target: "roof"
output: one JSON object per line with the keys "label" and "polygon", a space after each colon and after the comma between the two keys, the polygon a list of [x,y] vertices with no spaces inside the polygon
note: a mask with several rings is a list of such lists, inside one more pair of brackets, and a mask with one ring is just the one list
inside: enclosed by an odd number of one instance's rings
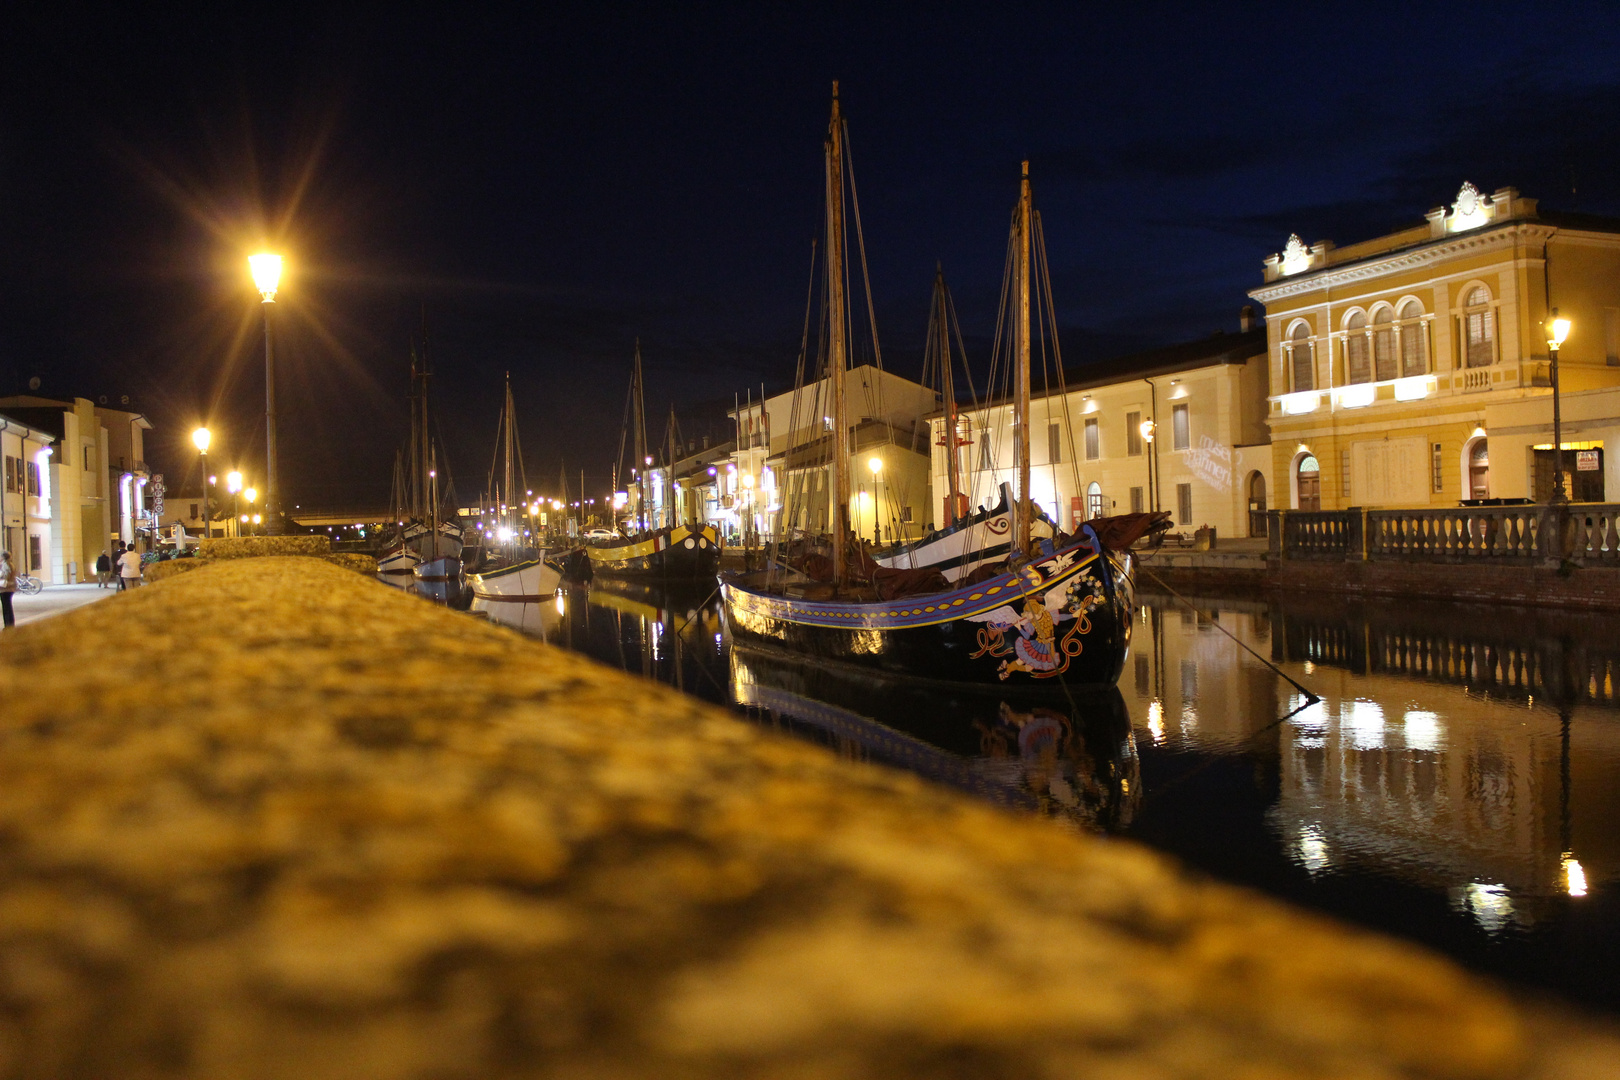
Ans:
{"label": "roof", "polygon": [[[1267,338],[1263,320],[1252,329],[1235,333],[1221,332],[1193,341],[1066,367],[1063,374],[1063,387],[1032,388],[1032,397],[1039,398],[1141,379],[1171,375],[1204,368],[1232,364],[1242,364],[1267,352]],[[980,407],[1005,403],[1009,398],[1000,396],[981,403]],[[959,408],[970,404],[959,400]]]}
{"label": "roof", "polygon": [[63,410],[59,408],[33,407],[15,407],[7,406],[1,415],[43,433],[49,433],[54,440],[61,440],[65,433],[65,422]]}

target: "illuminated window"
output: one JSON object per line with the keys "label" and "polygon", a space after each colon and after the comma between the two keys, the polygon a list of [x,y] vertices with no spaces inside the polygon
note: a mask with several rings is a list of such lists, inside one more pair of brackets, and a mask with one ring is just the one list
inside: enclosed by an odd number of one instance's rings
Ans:
{"label": "illuminated window", "polygon": [[1174,450],[1185,450],[1190,448],[1190,433],[1189,406],[1185,403],[1174,405],[1172,410],[1173,446]]}
{"label": "illuminated window", "polygon": [[1084,430],[1084,443],[1086,460],[1097,460],[1100,455],[1100,443],[1099,422],[1098,418],[1093,417],[1085,419]]}
{"label": "illuminated window", "polygon": [[1373,346],[1375,373],[1377,381],[1390,381],[1398,377],[1395,344],[1395,338],[1393,310],[1387,306],[1380,309],[1374,318]]}
{"label": "illuminated window", "polygon": [[1422,305],[1415,300],[1409,300],[1400,309],[1398,326],[1400,342],[1402,377],[1426,374],[1427,364],[1425,337],[1425,328],[1421,320],[1423,313]]}
{"label": "illuminated window", "polygon": [[1367,321],[1365,314],[1358,311],[1351,316],[1346,327],[1347,331],[1345,342],[1347,369],[1347,381],[1351,383],[1371,382],[1371,370],[1369,348],[1366,329]]}
{"label": "illuminated window", "polygon": [[1495,360],[1494,337],[1494,313],[1490,305],[1490,295],[1483,286],[1472,289],[1465,304],[1466,344],[1466,366],[1471,368],[1491,365]]}
{"label": "illuminated window", "polygon": [[1127,412],[1126,421],[1127,455],[1132,456],[1140,456],[1143,451],[1143,446],[1140,428],[1141,422],[1141,413],[1137,411]]}
{"label": "illuminated window", "polygon": [[1431,448],[1432,492],[1439,493],[1444,490],[1443,479],[1443,443],[1432,443]]}
{"label": "illuminated window", "polygon": [[1086,498],[1087,516],[1093,519],[1103,516],[1104,508],[1104,497],[1099,483],[1093,482],[1088,486]]}
{"label": "illuminated window", "polygon": [[1288,349],[1293,382],[1292,389],[1296,391],[1315,389],[1314,382],[1313,358],[1308,327],[1303,322],[1294,327]]}

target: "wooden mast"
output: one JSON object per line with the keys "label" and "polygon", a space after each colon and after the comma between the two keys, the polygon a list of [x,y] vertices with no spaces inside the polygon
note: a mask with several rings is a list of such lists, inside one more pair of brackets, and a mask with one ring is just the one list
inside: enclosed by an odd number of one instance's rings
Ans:
{"label": "wooden mast", "polygon": [[834,80],[831,117],[826,144],[827,247],[827,286],[829,329],[829,371],[833,402],[832,489],[830,494],[832,539],[835,587],[842,587],[847,577],[846,522],[849,500],[849,442],[845,381],[847,356],[844,278],[845,238],[843,207],[842,119],[837,84]]}
{"label": "wooden mast", "polygon": [[505,386],[505,445],[504,491],[502,500],[499,504],[501,508],[501,519],[509,534],[508,543],[510,549],[515,549],[515,539],[516,531],[508,518],[513,506],[513,493],[515,478],[514,460],[515,438],[515,405],[510,386],[510,377],[507,371]]}
{"label": "wooden mast", "polygon": [[[635,346],[632,388],[634,437],[634,455],[633,474],[638,480],[637,487],[636,518],[639,531],[647,530],[645,498],[647,480],[646,471],[646,439],[642,364],[638,337]],[[582,514],[583,518],[583,493],[582,489]]]}
{"label": "wooden mast", "polygon": [[675,504],[676,496],[676,485],[673,473],[677,450],[675,429],[676,423],[675,407],[672,402],[670,408],[668,438],[668,458],[666,468],[666,488],[667,492],[666,507],[668,518],[666,523],[671,529],[679,523]]}
{"label": "wooden mast", "polygon": [[1018,291],[1017,348],[1013,429],[1015,462],[1018,476],[1017,499],[1014,510],[1014,556],[1021,559],[1028,558],[1031,548],[1032,514],[1030,504],[1030,487],[1031,481],[1029,427],[1030,397],[1030,359],[1031,193],[1028,161],[1023,161],[1017,223],[1018,265],[1017,275]]}
{"label": "wooden mast", "polygon": [[941,392],[944,400],[948,493],[943,522],[947,528],[956,522],[961,487],[959,471],[958,416],[954,390],[949,327],[949,316],[942,266],[937,265],[934,295],[934,320],[937,336],[934,352],[940,366]]}

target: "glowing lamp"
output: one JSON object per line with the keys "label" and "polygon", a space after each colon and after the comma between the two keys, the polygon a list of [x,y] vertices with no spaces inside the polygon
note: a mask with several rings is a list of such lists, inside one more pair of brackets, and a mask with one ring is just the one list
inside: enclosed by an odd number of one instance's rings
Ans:
{"label": "glowing lamp", "polygon": [[256,489],[248,486],[242,493],[244,498],[251,504],[255,502],[258,493]]}
{"label": "glowing lamp", "polygon": [[874,456],[869,460],[868,464],[871,471],[874,475],[881,473],[883,465],[882,458]]}
{"label": "glowing lamp", "polygon": [[1550,348],[1560,348],[1570,334],[1571,322],[1568,318],[1558,317],[1554,308],[1554,317],[1550,319],[1548,326],[1548,342]]}
{"label": "glowing lamp", "polygon": [[1139,431],[1144,441],[1151,444],[1154,440],[1155,428],[1154,420],[1149,419],[1141,422],[1139,426]]}
{"label": "glowing lamp", "polygon": [[243,478],[241,472],[233,470],[227,474],[227,488],[228,492],[234,495],[240,492],[243,486]]}
{"label": "glowing lamp", "polygon": [[250,271],[256,287],[265,303],[273,303],[282,271],[282,256],[275,254],[261,253],[249,256]]}
{"label": "glowing lamp", "polygon": [[192,433],[192,439],[199,452],[206,453],[211,441],[211,432],[205,427],[199,427]]}

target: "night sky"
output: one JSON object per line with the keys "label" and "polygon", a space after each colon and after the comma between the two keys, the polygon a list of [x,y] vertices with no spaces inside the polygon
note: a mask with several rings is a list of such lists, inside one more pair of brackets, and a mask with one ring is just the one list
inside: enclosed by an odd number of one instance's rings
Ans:
{"label": "night sky", "polygon": [[443,433],[463,493],[481,489],[492,449],[504,370],[512,375],[531,486],[552,489],[561,464],[606,489],[635,338],[642,340],[654,432],[671,401],[686,410],[765,382],[773,392],[790,383],[822,198],[822,147],[832,79],[841,80],[887,367],[917,378],[934,264],[942,261],[972,347],[990,333],[1019,161],[1028,157],[1047,235],[1066,356],[1072,362],[1236,328],[1237,310],[1289,233],[1347,243],[1415,223],[1469,179],[1485,192],[1510,183],[1550,208],[1620,215],[1620,20],[1610,6],[1474,5],[1323,6],[1315,15],[1282,14],[1284,7],[1126,5],[1129,14],[1098,16],[1092,6],[718,6],[404,5],[325,11],[281,4],[187,10],[137,4],[94,16],[53,5],[7,15],[0,43],[0,391],[132,398],[158,427],[148,457],[175,477],[194,467],[188,433],[206,413],[220,451],[256,474],[263,451],[262,353],[245,255],[264,244],[285,251],[290,266],[279,305],[281,452],[286,504],[386,503],[394,450],[405,440],[408,341],[426,309]]}

